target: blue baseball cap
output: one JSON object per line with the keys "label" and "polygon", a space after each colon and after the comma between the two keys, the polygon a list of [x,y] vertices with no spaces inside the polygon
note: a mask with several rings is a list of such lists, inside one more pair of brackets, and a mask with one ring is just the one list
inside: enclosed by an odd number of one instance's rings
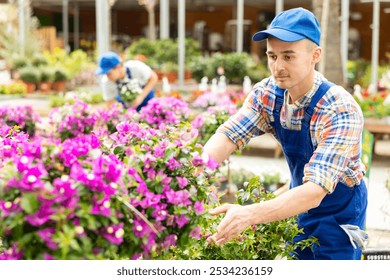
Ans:
{"label": "blue baseball cap", "polygon": [[257,32],[253,35],[252,40],[255,41],[261,41],[268,38],[270,35],[280,40],[287,42],[293,42],[301,40],[306,38],[314,42],[319,46],[321,33],[319,24],[314,14],[306,9],[300,7],[281,12],[274,18],[267,30]]}
{"label": "blue baseball cap", "polygon": [[111,51],[107,52],[106,52],[101,55],[98,62],[98,69],[96,69],[95,73],[96,75],[100,75],[107,74],[110,70],[114,68],[121,63],[120,57],[115,53]]}

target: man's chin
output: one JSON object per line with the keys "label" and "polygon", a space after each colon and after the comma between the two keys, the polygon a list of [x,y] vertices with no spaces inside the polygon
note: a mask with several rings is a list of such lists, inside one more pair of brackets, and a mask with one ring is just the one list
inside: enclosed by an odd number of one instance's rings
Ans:
{"label": "man's chin", "polygon": [[277,79],[276,82],[277,86],[280,88],[286,89],[287,88],[287,84],[286,84],[285,80],[281,80]]}

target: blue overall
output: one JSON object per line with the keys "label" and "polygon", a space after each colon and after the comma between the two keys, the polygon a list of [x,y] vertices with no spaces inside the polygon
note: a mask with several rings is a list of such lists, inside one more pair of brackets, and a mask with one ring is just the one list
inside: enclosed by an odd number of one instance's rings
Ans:
{"label": "blue overall", "polygon": [[[153,98],[154,98],[154,94],[155,92],[153,88],[148,94],[141,104],[136,107],[136,111],[139,112],[142,107],[146,106],[149,100]],[[116,101],[120,103],[126,108],[128,108],[127,107],[121,97],[120,92],[120,87],[121,83],[118,81],[117,80],[118,92],[118,93],[116,97]],[[126,68],[126,72],[129,79],[131,79],[131,72],[129,68]]]}
{"label": "blue overall", "polygon": [[[297,221],[300,228],[303,228],[304,233],[297,236],[294,240],[296,242],[314,236],[318,238],[319,245],[314,244],[313,251],[309,248],[297,251],[295,256],[299,259],[311,260],[316,259],[333,259],[352,260],[361,259],[362,252],[359,248],[354,249],[350,241],[348,236],[339,225],[346,224],[358,225],[362,230],[364,228],[367,202],[367,190],[363,179],[360,184],[353,187],[349,187],[340,182],[336,186],[335,190],[330,194],[326,195],[318,207],[299,215]],[[305,111],[305,116],[302,122],[301,131],[285,129],[280,122],[280,111],[283,105],[284,89],[276,88],[276,101],[273,115],[275,120],[271,124],[275,130],[277,139],[281,145],[291,173],[291,180],[290,189],[302,185],[305,164],[308,163],[315,149],[312,144],[310,132],[310,121],[315,107],[317,103],[324,95],[332,85],[330,82],[324,81],[320,86]]]}

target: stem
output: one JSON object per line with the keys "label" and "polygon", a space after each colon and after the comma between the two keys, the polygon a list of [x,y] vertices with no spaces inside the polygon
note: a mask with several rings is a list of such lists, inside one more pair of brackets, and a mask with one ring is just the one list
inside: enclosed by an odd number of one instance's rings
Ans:
{"label": "stem", "polygon": [[117,199],[121,202],[128,208],[143,220],[152,230],[155,234],[156,234],[160,233],[158,231],[151,222],[149,222],[147,218],[133,206],[129,203],[128,202],[123,200],[121,196],[120,198],[118,195]]}

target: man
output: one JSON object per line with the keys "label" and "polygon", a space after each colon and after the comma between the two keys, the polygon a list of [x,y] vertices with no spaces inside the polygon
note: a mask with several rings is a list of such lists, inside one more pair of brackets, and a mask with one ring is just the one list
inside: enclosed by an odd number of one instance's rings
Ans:
{"label": "man", "polygon": [[104,75],[101,79],[103,98],[108,104],[112,104],[115,100],[121,103],[126,107],[125,103],[121,100],[120,89],[126,77],[129,79],[136,79],[142,89],[142,91],[136,99],[132,102],[131,107],[134,107],[138,111],[148,103],[148,101],[154,97],[154,88],[158,80],[157,74],[146,64],[138,60],[130,60],[122,64],[119,56],[115,53],[110,51],[102,54],[98,62],[98,68],[94,73],[98,75]]}
{"label": "man", "polygon": [[240,110],[219,128],[204,147],[204,158],[211,157],[221,163],[237,148],[242,149],[251,138],[270,132],[281,144],[291,172],[290,190],[271,200],[258,204],[243,206],[227,204],[212,210],[211,214],[226,214],[214,233],[207,241],[221,245],[243,231],[249,226],[284,219],[298,214],[298,223],[305,233],[296,237],[295,242],[313,236],[317,237],[320,245],[297,251],[295,256],[299,259],[361,259],[361,249],[357,247],[356,243],[362,247],[366,234],[360,229],[364,227],[367,203],[367,191],[363,178],[366,170],[360,159],[363,118],[361,110],[350,94],[346,90],[327,81],[314,67],[321,57],[320,38],[320,28],[317,20],[311,12],[302,8],[296,8],[279,13],[271,23],[268,29],[257,33],[253,37],[254,42],[267,39],[267,49],[268,65],[272,76],[261,81],[254,87]]}

